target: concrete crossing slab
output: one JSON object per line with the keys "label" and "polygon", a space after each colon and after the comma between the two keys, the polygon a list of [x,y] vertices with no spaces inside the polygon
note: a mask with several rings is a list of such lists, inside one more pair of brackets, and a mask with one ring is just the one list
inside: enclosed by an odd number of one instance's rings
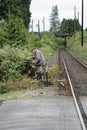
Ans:
{"label": "concrete crossing slab", "polygon": [[83,96],[79,98],[81,99],[80,100],[83,106],[84,110],[87,116],[87,96]]}
{"label": "concrete crossing slab", "polygon": [[0,105],[0,130],[81,130],[81,128],[77,113],[75,109],[75,108],[72,97],[62,96],[58,96],[54,97],[46,97],[27,99],[15,100],[3,101]]}

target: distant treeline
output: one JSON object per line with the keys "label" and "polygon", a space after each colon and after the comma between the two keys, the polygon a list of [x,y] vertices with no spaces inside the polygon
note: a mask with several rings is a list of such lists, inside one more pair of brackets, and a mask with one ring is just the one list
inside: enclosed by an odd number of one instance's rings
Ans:
{"label": "distant treeline", "polygon": [[31,0],[0,0],[0,18],[2,18],[6,20],[7,22],[9,20],[11,16],[16,16],[22,18],[26,27],[28,28],[29,22],[30,22],[30,18],[31,14],[29,8],[30,10],[30,6]]}

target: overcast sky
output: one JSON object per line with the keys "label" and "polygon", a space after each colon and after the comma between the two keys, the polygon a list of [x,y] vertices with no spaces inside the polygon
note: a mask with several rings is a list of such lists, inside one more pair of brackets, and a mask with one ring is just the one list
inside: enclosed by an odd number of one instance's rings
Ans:
{"label": "overcast sky", "polygon": [[[30,10],[32,14],[31,20],[31,22],[33,18],[33,30],[36,31],[38,30],[36,26],[36,23],[37,25],[39,19],[40,23],[40,30],[43,31],[43,23],[42,21],[44,16],[45,22],[45,30],[49,30],[49,23],[50,23],[49,19],[52,9],[52,7],[56,5],[58,6],[59,20],[61,21],[64,19],[62,18],[70,19],[70,18],[74,19],[74,6],[76,6],[76,17],[79,18],[80,25],[81,23],[81,4],[82,0],[33,0],[31,1]],[[86,28],[87,26],[87,0],[83,0],[84,2],[84,28]]]}

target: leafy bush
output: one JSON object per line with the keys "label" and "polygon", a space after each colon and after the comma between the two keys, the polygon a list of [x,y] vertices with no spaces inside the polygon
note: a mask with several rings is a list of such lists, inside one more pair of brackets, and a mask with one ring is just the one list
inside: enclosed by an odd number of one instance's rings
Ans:
{"label": "leafy bush", "polygon": [[[8,33],[8,34],[12,34],[8,36],[10,36],[10,44],[7,44],[0,49],[0,70],[1,74],[0,76],[0,80],[12,80],[14,81],[19,79],[19,80],[23,78],[24,75],[25,75],[28,74],[27,71],[27,69],[25,74],[23,73],[24,72],[22,71],[26,69],[25,66],[25,60],[26,58],[30,58],[32,54],[31,52],[31,48],[34,47],[39,48],[44,54],[47,61],[54,53],[54,49],[56,49],[58,45],[57,40],[54,35],[47,32],[43,33],[40,38],[37,34],[31,33],[29,34],[26,42],[24,43],[23,40],[19,46],[18,42],[17,45],[15,40],[21,39],[22,34],[21,33],[20,28],[18,32],[17,34],[18,25],[13,24],[16,22],[9,24],[8,27],[10,29]],[[13,29],[11,31],[11,27],[14,25]],[[18,22],[18,19],[14,20],[17,22]],[[18,33],[21,35],[17,36]],[[28,44],[26,44],[27,40],[28,42]],[[21,27],[19,24],[19,28]],[[14,36],[12,35],[15,34]],[[12,42],[12,46],[11,44]]]}
{"label": "leafy bush", "polygon": [[48,32],[43,32],[45,33],[42,33],[40,41],[41,44],[45,44],[49,45],[53,48],[55,48],[56,39],[55,35],[52,34]]}
{"label": "leafy bush", "polygon": [[41,47],[41,43],[39,42],[40,38],[38,35],[38,34],[33,33],[29,33],[29,42],[31,46],[31,48],[34,47],[38,47],[36,48]]}
{"label": "leafy bush", "polygon": [[6,38],[6,34],[7,35],[4,29],[2,28],[0,28],[0,47],[2,47],[4,43],[5,45],[7,40]]}
{"label": "leafy bush", "polygon": [[1,75],[2,79],[8,79],[12,80],[21,79],[22,77],[22,71],[24,67],[24,63],[26,55],[26,53],[28,57],[30,55],[28,51],[25,50],[27,49],[23,50],[17,48],[13,48],[9,46],[7,46],[5,47],[4,48],[0,50],[0,57],[1,63],[0,68],[1,72],[3,69],[3,75]]}
{"label": "leafy bush", "polygon": [[4,84],[0,85],[0,93],[3,94],[9,92],[9,91],[8,87]]}
{"label": "leafy bush", "polygon": [[22,46],[26,44],[27,44],[28,41],[27,40],[28,32],[23,23],[23,20],[18,17],[14,18],[16,17],[12,17],[7,25],[8,38],[10,42],[8,42],[12,45],[13,43],[13,46]]}
{"label": "leafy bush", "polygon": [[4,45],[8,44],[15,47],[27,45],[28,43],[28,37],[29,33],[27,29],[25,27],[22,19],[18,17],[10,17],[9,21],[6,23],[6,21],[3,27],[4,28],[0,28],[0,39],[1,43],[0,46],[4,46]]}

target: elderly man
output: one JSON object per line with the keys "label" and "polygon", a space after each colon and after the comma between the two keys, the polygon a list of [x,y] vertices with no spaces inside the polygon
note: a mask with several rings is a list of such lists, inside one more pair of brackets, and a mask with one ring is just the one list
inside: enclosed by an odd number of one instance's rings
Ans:
{"label": "elderly man", "polygon": [[33,62],[37,67],[38,68],[35,74],[36,79],[37,77],[38,79],[37,75],[38,77],[38,74],[40,74],[43,81],[44,73],[45,70],[43,69],[45,69],[46,61],[42,52],[39,50],[35,48],[32,48],[32,52],[35,56],[35,60]]}

